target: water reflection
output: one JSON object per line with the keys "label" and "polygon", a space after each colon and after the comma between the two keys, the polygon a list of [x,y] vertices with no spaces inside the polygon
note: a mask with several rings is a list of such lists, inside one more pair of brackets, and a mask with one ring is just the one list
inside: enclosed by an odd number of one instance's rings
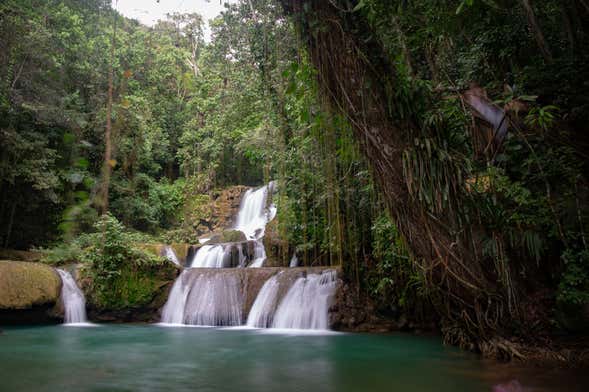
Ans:
{"label": "water reflection", "polygon": [[292,391],[401,391],[405,392],[428,391],[481,391],[498,392],[551,391],[576,391],[589,390],[587,378],[573,372],[524,368],[479,360],[476,356],[448,347],[443,347],[437,339],[399,335],[384,336],[349,334],[325,335],[293,335],[261,333],[257,330],[198,328],[161,328],[153,326],[102,326],[98,328],[73,329],[58,327],[8,329],[0,338],[0,389],[9,391],[102,390],[137,390],[154,391],[169,390],[285,392]]}

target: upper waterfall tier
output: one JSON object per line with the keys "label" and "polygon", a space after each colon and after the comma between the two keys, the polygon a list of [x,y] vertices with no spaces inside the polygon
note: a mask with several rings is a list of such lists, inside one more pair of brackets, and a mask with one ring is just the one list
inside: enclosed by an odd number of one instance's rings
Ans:
{"label": "upper waterfall tier", "polygon": [[[234,228],[213,235],[205,241],[201,242],[201,247],[194,253],[189,251],[185,264],[185,268],[214,268],[251,267],[262,267],[266,259],[266,252],[262,240],[265,230],[266,224],[276,216],[276,207],[271,201],[271,196],[275,189],[274,181],[270,183],[257,189],[249,189],[243,197],[236,218]],[[165,247],[163,255],[178,265],[178,258],[170,247]]]}
{"label": "upper waterfall tier", "polygon": [[274,204],[268,205],[268,197],[274,190],[274,181],[256,190],[249,189],[244,196],[236,220],[235,229],[242,231],[246,235],[248,239],[261,239],[264,235],[266,224],[273,219],[276,214],[276,208]]}

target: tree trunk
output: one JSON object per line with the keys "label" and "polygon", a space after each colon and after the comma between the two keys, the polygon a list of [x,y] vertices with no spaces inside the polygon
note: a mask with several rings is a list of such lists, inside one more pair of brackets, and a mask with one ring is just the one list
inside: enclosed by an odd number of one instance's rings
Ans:
{"label": "tree trunk", "polygon": [[535,39],[538,47],[547,64],[548,63],[552,63],[553,61],[552,55],[547,44],[545,40],[544,35],[537,21],[536,15],[530,2],[530,0],[520,0],[525,11],[529,26],[534,34]]}
{"label": "tree trunk", "polygon": [[117,14],[114,12],[113,32],[112,37],[110,57],[110,65],[108,79],[108,92],[106,114],[105,143],[105,148],[103,168],[102,188],[101,193],[102,198],[100,207],[103,215],[108,212],[109,196],[109,189],[111,172],[114,165],[111,157],[112,151],[111,137],[112,125],[113,86],[115,49],[116,45],[116,28]]}
{"label": "tree trunk", "polygon": [[[366,20],[359,12],[347,12],[347,3],[343,0],[305,2],[294,0],[280,0],[287,13],[293,15],[310,54],[311,60],[317,69],[320,89],[323,95],[329,98],[332,107],[342,112],[353,127],[355,138],[371,166],[374,177],[398,228],[410,246],[417,269],[423,272],[426,284],[442,302],[438,308],[447,322],[461,325],[464,335],[480,337],[495,328],[495,321],[509,313],[504,308],[507,296],[497,282],[497,277],[483,265],[480,245],[471,240],[471,227],[461,227],[455,215],[446,211],[431,212],[410,190],[409,180],[405,178],[403,154],[414,147],[414,136],[423,132],[410,115],[402,114],[398,107],[404,104],[395,96],[398,76],[390,57],[372,36],[371,29]],[[451,190],[448,200],[459,200],[459,190]],[[470,333],[473,324],[477,330]]]}
{"label": "tree trunk", "polygon": [[14,217],[17,204],[17,203],[16,199],[12,204],[12,206],[9,217],[4,245],[5,248],[8,248],[9,243],[12,231],[12,227],[14,222]]}

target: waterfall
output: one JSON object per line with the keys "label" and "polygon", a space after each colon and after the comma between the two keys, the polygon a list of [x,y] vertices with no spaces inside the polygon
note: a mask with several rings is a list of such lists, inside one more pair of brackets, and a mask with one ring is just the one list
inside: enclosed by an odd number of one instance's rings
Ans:
{"label": "waterfall", "polygon": [[316,329],[328,329],[329,326],[328,315],[329,306],[337,285],[337,274],[335,270],[329,270],[319,274],[310,274],[305,277],[297,279],[280,303],[276,311],[272,325],[273,328]]}
{"label": "waterfall", "polygon": [[252,261],[249,266],[254,268],[258,267],[262,267],[266,259],[266,254],[262,239],[264,235],[266,224],[274,218],[277,210],[274,204],[267,206],[268,199],[268,195],[274,191],[274,182],[270,182],[269,184],[256,190],[248,190],[244,196],[237,217],[235,229],[242,231],[248,239],[255,240],[254,249],[254,256]]}
{"label": "waterfall", "polygon": [[184,324],[206,326],[233,326],[242,324],[242,315],[243,297],[238,277],[230,273],[195,273],[196,270],[184,270],[175,282],[167,302],[162,312],[162,322],[169,324]]}
{"label": "waterfall", "polygon": [[264,328],[271,327],[278,297],[279,289],[278,274],[273,276],[265,282],[257,296],[255,301],[253,304],[248,316],[247,325],[251,327]]}
{"label": "waterfall", "polygon": [[237,246],[238,252],[238,267],[245,267],[247,262],[247,258],[243,251],[243,249],[241,245],[239,245]]}
{"label": "waterfall", "polygon": [[62,281],[61,297],[65,311],[65,319],[64,317],[65,324],[73,324],[84,323],[88,320],[86,318],[85,299],[83,293],[78,287],[74,279],[70,273],[61,269],[57,269]]}
{"label": "waterfall", "polygon": [[291,259],[289,267],[290,266],[291,268],[295,267],[298,267],[299,263],[299,261],[296,255],[296,253],[294,253]]}
{"label": "waterfall", "polygon": [[274,182],[270,182],[269,184],[256,190],[249,189],[244,196],[237,216],[235,229],[243,232],[248,239],[259,239],[263,237],[266,224],[276,215],[276,207],[273,205],[267,208],[267,202],[268,194],[274,190]]}
{"label": "waterfall", "polygon": [[177,256],[174,251],[170,246],[166,246],[164,249],[164,257],[168,259],[170,261],[177,265],[181,265],[181,264]]}
{"label": "waterfall", "polygon": [[212,276],[201,275],[197,277],[193,284],[187,299],[185,310],[185,322],[191,325],[214,326],[234,326],[241,325],[242,321],[242,295],[239,281],[236,276],[229,274],[216,274]]}
{"label": "waterfall", "polygon": [[205,245],[196,252],[189,266],[191,268],[222,268],[228,266],[231,260],[231,247],[220,245]]}
{"label": "waterfall", "polygon": [[187,297],[190,287],[188,283],[189,277],[186,270],[184,270],[175,281],[166,303],[162,311],[162,322],[170,324],[184,324],[184,311]]}
{"label": "waterfall", "polygon": [[[264,234],[266,224],[276,216],[276,206],[273,204],[267,208],[268,194],[274,190],[274,181],[256,190],[249,189],[244,196],[239,209],[236,220],[235,229],[243,232],[248,240],[255,240],[254,251],[254,257],[249,267],[261,267],[266,259],[266,253],[261,239]],[[236,266],[241,267],[245,267],[247,261],[242,249],[237,248],[237,263],[232,263],[232,252],[235,245],[221,244],[216,245],[203,245],[194,255],[191,261],[187,262],[188,268],[226,268]],[[203,244],[209,241],[209,238],[201,238],[198,243]],[[166,257],[171,258],[168,255],[168,250],[166,247]]]}
{"label": "waterfall", "polygon": [[[320,273],[311,273],[301,277],[302,272],[286,268],[268,278],[267,272],[244,269],[185,269],[176,280],[162,312],[162,324],[181,324],[203,326],[239,326],[247,318],[246,326],[260,328],[325,330],[329,328],[328,312],[337,286],[337,271],[327,270]],[[259,281],[260,277],[265,280],[258,292],[249,290],[257,290],[258,285],[249,283]],[[244,308],[248,302],[252,304],[249,314],[244,314]]]}
{"label": "waterfall", "polygon": [[252,263],[248,266],[251,268],[257,268],[262,267],[264,262],[265,262],[267,256],[266,255],[265,248],[263,244],[262,240],[256,240],[254,244],[254,255]]}
{"label": "waterfall", "polygon": [[[249,189],[243,197],[236,220],[235,229],[243,232],[248,240],[248,244],[242,243],[204,244],[186,263],[187,267],[175,281],[167,301],[162,311],[162,322],[168,324],[185,324],[209,326],[228,326],[241,325],[243,317],[242,313],[245,300],[240,278],[236,271],[198,271],[199,268],[211,268],[222,269],[232,267],[245,267],[248,263],[249,255],[244,253],[244,246],[253,244],[253,255],[248,267],[262,267],[266,259],[266,252],[262,241],[266,224],[276,216],[276,208],[273,204],[268,207],[268,197],[274,190],[274,182],[255,190]],[[271,316],[259,315],[257,323],[266,318],[265,327],[269,324]],[[265,305],[260,305],[260,312],[264,313]],[[272,313],[276,305],[272,303]],[[277,294],[273,294],[275,303]],[[269,285],[267,290],[273,291]],[[165,255],[168,256],[168,248]]]}

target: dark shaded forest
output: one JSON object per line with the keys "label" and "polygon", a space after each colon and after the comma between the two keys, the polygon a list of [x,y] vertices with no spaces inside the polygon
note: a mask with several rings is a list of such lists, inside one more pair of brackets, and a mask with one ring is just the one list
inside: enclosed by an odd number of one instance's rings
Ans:
{"label": "dark shaded forest", "polygon": [[436,325],[447,342],[501,357],[524,356],[516,344],[551,347],[563,336],[585,336],[589,325],[588,171],[589,132],[589,7],[586,1],[522,0],[402,1],[390,0],[249,0],[230,5],[212,24],[212,42],[204,41],[202,16],[195,14],[174,14],[150,28],[120,15],[106,1],[6,0],[0,7],[0,246],[11,249],[38,249],[54,264],[81,259],[90,244],[98,245],[106,221],[128,242],[189,242],[195,240],[195,212],[217,191],[235,185],[261,185],[275,179],[278,187],[276,232],[281,242],[274,262],[286,266],[294,253],[304,266],[340,265],[359,298],[372,302],[381,318],[409,319],[412,326]]}

